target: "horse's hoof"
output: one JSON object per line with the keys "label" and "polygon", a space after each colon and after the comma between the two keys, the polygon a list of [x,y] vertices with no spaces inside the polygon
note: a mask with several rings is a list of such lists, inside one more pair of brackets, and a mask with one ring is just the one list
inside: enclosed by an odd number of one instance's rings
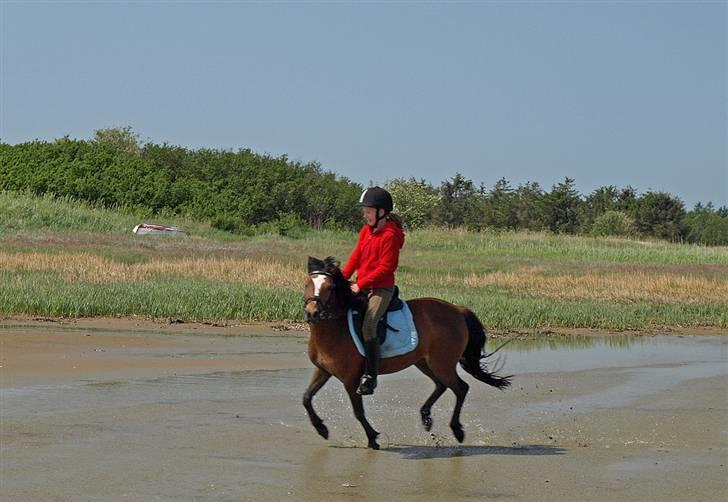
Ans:
{"label": "horse's hoof", "polygon": [[461,426],[457,426],[459,427],[452,427],[452,430],[455,437],[459,443],[462,443],[465,435],[463,430]]}
{"label": "horse's hoof", "polygon": [[315,427],[319,435],[325,439],[329,439],[329,430],[323,423]]}
{"label": "horse's hoof", "polygon": [[376,440],[377,438],[380,434],[376,431],[371,431],[374,433],[370,436],[368,436],[368,447],[375,450],[379,450],[380,449],[380,445],[378,444]]}

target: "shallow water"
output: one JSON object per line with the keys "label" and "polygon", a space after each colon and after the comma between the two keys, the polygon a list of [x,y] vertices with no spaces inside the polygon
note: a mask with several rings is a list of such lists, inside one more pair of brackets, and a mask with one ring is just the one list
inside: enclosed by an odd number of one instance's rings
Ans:
{"label": "shallow water", "polygon": [[[612,337],[584,337],[558,337],[543,339],[512,340],[487,362],[500,368],[500,374],[513,374],[517,385],[520,376],[532,373],[567,373],[562,378],[569,379],[568,372],[603,369],[616,369],[627,378],[623,383],[560,403],[579,406],[582,410],[626,404],[643,394],[666,388],[692,379],[728,375],[728,339],[721,337],[624,336]],[[0,388],[0,419],[31,414],[39,416],[103,407],[109,409],[137,406],[145,403],[174,404],[201,399],[211,402],[270,396],[295,399],[301,394],[311,373],[310,368],[299,369],[239,371],[169,376],[149,379],[130,379],[122,381],[99,379],[80,380],[72,383],[36,385]],[[396,391],[400,386],[421,381],[425,398],[430,384],[416,369],[411,368],[397,374],[383,376],[378,403],[373,403],[372,409],[375,413],[384,409],[396,415],[399,407],[406,406],[402,393]],[[182,352],[170,356],[186,358],[251,353],[259,354],[272,353],[277,345],[281,351],[300,352],[300,344],[276,337],[256,337],[247,351],[225,353],[208,351]],[[328,399],[336,404],[348,405],[348,398],[341,388],[338,392],[328,392]],[[493,351],[504,342],[496,340],[488,343],[487,350]],[[551,406],[535,403],[529,406],[530,410],[540,411]],[[170,354],[151,353],[145,357],[169,357]],[[248,340],[238,338],[235,342],[247,345]],[[408,416],[412,410],[406,407],[402,412]],[[338,382],[331,382],[328,387],[339,387]]]}
{"label": "shallow water", "polygon": [[[716,336],[635,336],[613,335],[604,337],[592,336],[563,336],[534,338],[509,342],[497,355],[505,354],[507,370],[515,373],[561,371],[578,371],[586,369],[664,365],[680,365],[711,362],[716,363],[726,363],[728,359],[728,338]],[[501,342],[497,340],[488,342],[487,350],[495,350]]]}
{"label": "shallow water", "polygon": [[538,413],[556,408],[578,407],[581,411],[627,405],[643,396],[696,379],[728,375],[728,340],[723,337],[628,336],[606,337],[591,337],[559,337],[555,339],[517,340],[507,345],[499,353],[504,370],[515,374],[561,372],[566,374],[561,377],[568,380],[568,372],[591,371],[602,369],[616,370],[612,375],[621,376],[625,381],[607,388],[556,403],[535,403],[529,406],[529,412]]}
{"label": "shallow water", "polygon": [[[510,342],[488,362],[502,367],[501,373],[515,374],[513,388],[501,393],[461,373],[471,387],[462,415],[467,442],[458,446],[447,427],[455,398],[447,392],[433,409],[434,428],[429,434],[422,429],[417,411],[432,390],[432,383],[414,368],[382,377],[375,396],[364,400],[368,418],[380,433],[381,453],[365,450],[366,441],[341,384],[332,379],[313,401],[332,433],[328,442],[318,437],[306,418],[300,399],[312,372],[301,337],[164,337],[160,343],[170,344],[146,350],[123,346],[121,351],[130,361],[157,364],[182,358],[201,362],[199,367],[151,375],[149,370],[110,375],[102,369],[71,381],[7,385],[0,379],[1,468],[0,499],[146,499],[276,500],[381,496],[384,492],[403,499],[476,497],[562,499],[569,494],[599,500],[598,493],[587,496],[596,485],[610,486],[609,496],[626,499],[674,494],[679,489],[660,480],[673,475],[682,490],[698,490],[706,500],[723,486],[723,466],[713,465],[726,455],[726,424],[710,432],[715,450],[709,452],[701,435],[693,439],[653,426],[653,414],[661,422],[685,419],[697,424],[706,417],[688,415],[696,409],[705,410],[708,424],[722,423],[728,399],[715,403],[716,411],[690,401],[694,397],[680,389],[728,378],[728,339],[721,337],[554,337]],[[244,358],[281,354],[291,356],[292,366],[275,369],[248,369]],[[550,495],[522,476],[546,476],[562,482],[561,490]],[[240,357],[240,370],[205,369],[204,361]],[[700,477],[682,469],[681,460],[692,462],[700,472]],[[624,484],[624,477],[644,476],[645,485]],[[492,351],[503,342],[493,341],[487,348]],[[672,451],[675,458],[656,458]]]}

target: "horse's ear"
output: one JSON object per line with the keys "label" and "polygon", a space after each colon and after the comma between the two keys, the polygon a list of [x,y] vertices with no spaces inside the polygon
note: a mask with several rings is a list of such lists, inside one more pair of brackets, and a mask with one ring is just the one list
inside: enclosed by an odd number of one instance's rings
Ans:
{"label": "horse's ear", "polygon": [[324,263],[327,269],[329,270],[336,269],[338,270],[340,266],[340,262],[333,257],[331,256],[330,256],[325,258]]}
{"label": "horse's ear", "polygon": [[313,257],[309,256],[308,261],[308,272],[309,274],[316,271],[320,271],[324,269],[325,265],[326,264],[322,261]]}

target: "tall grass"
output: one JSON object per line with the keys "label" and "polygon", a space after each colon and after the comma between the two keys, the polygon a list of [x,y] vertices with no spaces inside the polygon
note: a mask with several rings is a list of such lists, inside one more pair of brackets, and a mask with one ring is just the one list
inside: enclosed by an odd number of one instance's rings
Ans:
{"label": "tall grass", "polygon": [[0,271],[14,272],[33,271],[42,271],[55,272],[68,282],[100,284],[147,281],[168,277],[197,277],[229,282],[237,282],[293,289],[301,285],[304,279],[304,274],[296,268],[264,260],[196,257],[163,261],[158,258],[140,263],[125,263],[87,252],[55,254],[33,252],[29,253],[7,253],[0,251]]}
{"label": "tall grass", "polygon": [[476,233],[457,230],[447,232],[446,237],[441,230],[425,230],[413,234],[410,240],[417,248],[447,253],[457,252],[458,256],[471,257],[503,256],[511,258],[543,260],[571,260],[597,262],[648,264],[728,264],[728,258],[725,247],[712,247],[696,245],[679,245],[663,241],[642,241],[611,237],[566,236],[542,232],[499,232],[495,231]]}
{"label": "tall grass", "polygon": [[[308,232],[294,239],[273,235],[242,237],[216,231],[204,223],[170,219],[163,222],[189,227],[192,237],[172,238],[133,235],[130,230],[142,217],[130,209],[114,211],[92,207],[69,200],[0,193],[0,315],[83,316],[137,316],[203,321],[238,320],[300,320],[306,257],[333,255],[345,261],[356,240],[355,232]],[[659,242],[564,236],[535,233],[472,233],[431,229],[408,233],[397,278],[404,297],[435,296],[473,309],[490,328],[503,330],[584,327],[611,329],[639,329],[681,325],[728,327],[728,248],[681,245]]]}
{"label": "tall grass", "polygon": [[301,303],[300,297],[287,290],[256,285],[215,281],[197,278],[162,277],[154,280],[135,282],[89,283],[65,281],[59,274],[26,272],[14,273],[0,272],[0,313],[7,315],[20,314],[59,317],[123,317],[140,316],[157,319],[179,319],[189,321],[264,320],[295,319],[300,317]]}

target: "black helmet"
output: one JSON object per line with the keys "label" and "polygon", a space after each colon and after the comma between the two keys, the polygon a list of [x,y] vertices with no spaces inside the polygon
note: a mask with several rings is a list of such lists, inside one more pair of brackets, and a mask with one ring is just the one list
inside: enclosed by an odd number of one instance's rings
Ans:
{"label": "black helmet", "polygon": [[390,213],[393,209],[393,201],[390,193],[386,190],[377,186],[365,189],[359,200],[359,205],[368,207],[381,208]]}

